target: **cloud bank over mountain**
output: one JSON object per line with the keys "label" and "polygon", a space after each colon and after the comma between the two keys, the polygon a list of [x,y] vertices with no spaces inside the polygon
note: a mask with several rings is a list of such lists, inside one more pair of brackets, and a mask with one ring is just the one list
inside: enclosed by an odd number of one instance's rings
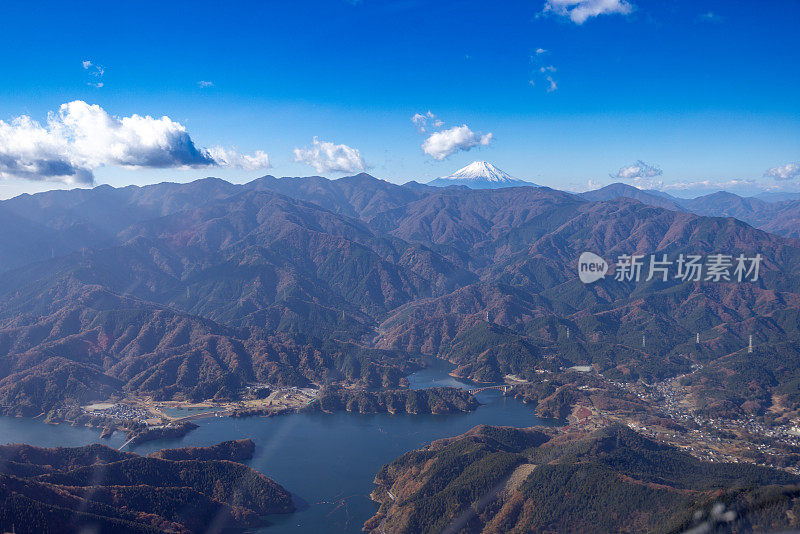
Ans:
{"label": "cloud bank over mountain", "polygon": [[94,180],[93,170],[105,166],[116,166],[130,168],[179,168],[216,166],[252,169],[269,167],[269,157],[264,151],[258,151],[251,156],[239,154],[236,150],[219,147],[208,149],[198,147],[182,124],[166,116],[159,118],[134,114],[127,117],[115,117],[99,106],[78,100],[60,105],[57,112],[50,112],[44,125],[24,114],[8,122],[0,120],[0,179],[19,178],[38,181],[50,181],[77,184],[91,184]]}
{"label": "cloud bank over mountain", "polygon": [[772,168],[765,172],[765,177],[770,177],[776,180],[791,180],[800,177],[800,163],[788,163],[788,164]]}
{"label": "cloud bank over mountain", "polygon": [[662,187],[662,181],[658,178],[663,175],[663,172],[658,166],[649,164],[639,160],[630,165],[621,167],[617,172],[608,175],[614,179],[632,182],[633,185],[641,189],[656,189]]}
{"label": "cloud bank over mountain", "polygon": [[294,161],[312,166],[318,173],[337,172],[352,172],[361,171],[366,168],[366,163],[358,150],[343,144],[337,145],[333,142],[321,141],[315,137],[311,147],[294,148]]}

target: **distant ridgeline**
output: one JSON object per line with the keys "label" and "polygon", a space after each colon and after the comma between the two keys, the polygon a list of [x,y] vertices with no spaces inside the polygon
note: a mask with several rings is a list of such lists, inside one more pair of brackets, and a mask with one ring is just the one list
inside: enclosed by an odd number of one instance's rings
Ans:
{"label": "distant ridgeline", "polygon": [[[579,196],[533,185],[492,189],[393,184],[363,174],[340,179],[263,177],[242,186],[211,178],[183,184],[47,192],[0,201],[0,220],[5,230],[0,246],[0,405],[2,413],[86,422],[81,404],[126,395],[194,401],[237,399],[247,384],[279,386],[345,386],[371,392],[405,388],[404,376],[421,365],[419,355],[438,356],[455,364],[457,376],[497,383],[508,375],[534,382],[539,371],[559,372],[579,364],[618,382],[655,381],[686,374],[686,383],[701,393],[729,372],[758,380],[757,405],[746,405],[733,387],[711,396],[730,413],[798,410],[800,242],[756,229],[737,219],[691,214],[691,208],[718,215],[714,197],[692,205],[650,193],[617,189]],[[625,254],[762,254],[762,275],[756,283],[652,281],[637,284],[604,279],[587,286],[577,279],[576,260],[586,250],[610,258]],[[790,234],[798,228],[790,199],[775,208],[745,202],[773,231]],[[507,174],[480,162],[459,175],[505,183]],[[781,369],[757,374],[776,352],[781,354]],[[775,228],[768,209],[780,209],[781,219],[796,223]],[[752,334],[754,353],[742,354]]]}

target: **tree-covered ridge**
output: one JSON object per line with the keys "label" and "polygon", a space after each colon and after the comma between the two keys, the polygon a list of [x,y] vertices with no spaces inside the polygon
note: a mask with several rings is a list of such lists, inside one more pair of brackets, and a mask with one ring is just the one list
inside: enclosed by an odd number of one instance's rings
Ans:
{"label": "tree-covered ridge", "polygon": [[714,361],[701,370],[683,378],[680,383],[688,388],[696,402],[699,411],[706,414],[740,417],[744,414],[770,417],[778,421],[786,422],[800,414],[800,342],[785,342],[755,348],[753,352],[740,351]]}
{"label": "tree-covered ridge", "polygon": [[431,532],[679,532],[706,523],[710,529],[722,525],[731,531],[749,531],[760,528],[797,527],[799,519],[792,512],[800,509],[800,479],[781,471],[751,465],[702,462],[677,449],[650,440],[621,425],[590,432],[569,427],[562,431],[480,426],[458,437],[441,440],[419,450],[409,452],[385,466],[376,476],[373,498],[381,504],[377,514],[364,525],[366,530],[391,533]]}
{"label": "tree-covered ridge", "polygon": [[245,439],[228,441],[207,447],[189,447],[173,449],[164,449],[148,454],[148,457],[174,461],[185,460],[218,460],[241,461],[252,459],[255,449],[255,444],[250,438]]}
{"label": "tree-covered ridge", "polygon": [[379,391],[356,390],[338,387],[324,388],[315,400],[306,409],[328,412],[345,411],[361,413],[377,413],[442,414],[472,411],[479,406],[478,401],[468,392],[462,389],[449,387],[432,388],[423,390],[401,389],[394,389]]}
{"label": "tree-covered ridge", "polygon": [[[30,532],[80,532],[90,529],[101,532],[173,532],[180,533],[203,532],[212,524],[235,531],[262,525],[260,517],[266,514],[292,512],[294,508],[290,494],[275,482],[245,465],[221,458],[239,457],[251,450],[252,442],[224,442],[214,447],[181,449],[156,453],[151,457],[141,457],[131,453],[122,453],[101,445],[67,448],[47,449],[20,444],[0,446],[0,527],[3,531]],[[163,456],[172,456],[180,459],[166,460]]]}

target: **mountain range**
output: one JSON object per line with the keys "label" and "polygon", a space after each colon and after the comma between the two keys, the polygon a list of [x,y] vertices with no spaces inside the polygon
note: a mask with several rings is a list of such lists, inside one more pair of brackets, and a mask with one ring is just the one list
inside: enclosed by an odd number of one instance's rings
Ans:
{"label": "mountain range", "polygon": [[[370,389],[402,387],[402,377],[420,364],[420,355],[438,356],[456,364],[456,375],[493,382],[508,374],[534,378],[537,369],[590,365],[606,376],[621,380],[656,379],[673,376],[740,350],[751,333],[759,346],[798,340],[800,241],[758,229],[732,216],[700,216],[658,194],[661,206],[603,189],[595,199],[535,186],[482,189],[396,185],[362,174],[340,179],[264,177],[239,186],[212,177],[186,184],[163,183],[149,186],[48,192],[0,201],[0,217],[9,229],[0,241],[0,402],[3,412],[32,416],[115,395],[149,395],[162,399],[231,399],[249,382],[302,386],[346,385]],[[576,258],[589,249],[611,260],[620,254],[763,254],[761,278],[753,283],[653,281],[638,284],[607,279],[588,286],[577,280]]]}
{"label": "mountain range", "polygon": [[641,190],[627,184],[615,183],[599,189],[580,194],[585,199],[596,201],[610,200],[618,198],[632,198],[649,205],[673,210],[690,212],[713,217],[734,217],[756,227],[775,234],[796,238],[800,237],[800,196],[789,194],[767,194],[754,197],[742,197],[733,193],[721,191],[691,199],[678,198],[658,190]]}
{"label": "mountain range", "polygon": [[[721,191],[690,199],[673,196],[663,191],[641,189],[625,183],[614,183],[598,189],[578,194],[582,198],[593,201],[606,201],[621,198],[631,198],[651,206],[715,217],[734,217],[756,227],[775,234],[796,238],[800,237],[800,193],[765,193],[752,197],[744,197],[725,191]],[[473,189],[490,189],[527,186],[542,187],[530,182],[516,179],[488,162],[482,161],[475,161],[450,175],[438,178],[427,183],[426,186],[445,187],[459,186]],[[415,182],[410,182],[407,186],[420,186]]]}

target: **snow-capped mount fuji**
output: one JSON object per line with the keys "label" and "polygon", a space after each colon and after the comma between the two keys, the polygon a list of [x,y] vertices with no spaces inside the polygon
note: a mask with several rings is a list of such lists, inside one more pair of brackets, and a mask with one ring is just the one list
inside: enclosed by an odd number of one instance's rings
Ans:
{"label": "snow-capped mount fuji", "polygon": [[535,184],[525,181],[516,179],[511,176],[490,163],[483,161],[476,161],[448,176],[438,178],[428,183],[429,186],[444,187],[456,185],[462,185],[474,189],[489,189],[509,187],[527,186],[540,187]]}

